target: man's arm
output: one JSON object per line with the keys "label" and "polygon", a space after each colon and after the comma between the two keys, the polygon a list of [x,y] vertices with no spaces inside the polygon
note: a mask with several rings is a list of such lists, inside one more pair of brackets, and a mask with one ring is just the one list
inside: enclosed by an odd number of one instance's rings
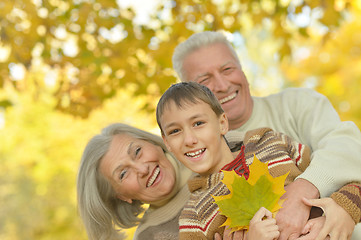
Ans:
{"label": "man's arm", "polygon": [[[295,129],[298,135],[298,141],[309,146],[312,150],[311,163],[303,173],[297,178],[302,178],[307,180],[313,184],[319,191],[321,197],[328,197],[343,186],[350,182],[361,182],[361,176],[360,172],[361,162],[361,134],[359,129],[353,122],[345,121],[341,121],[336,110],[333,107],[329,100],[324,96],[312,90],[299,90],[299,94],[295,94],[292,101],[296,101],[291,114],[292,114],[296,122]],[[286,98],[292,98],[289,94]]]}
{"label": "man's arm", "polygon": [[[296,121],[295,129],[298,134],[298,140],[310,146],[313,152],[312,153],[311,163],[292,185],[287,186],[287,191],[284,197],[288,198],[285,202],[282,209],[277,217],[281,232],[280,240],[297,238],[307,220],[309,212],[307,207],[301,202],[302,196],[313,195],[317,198],[327,196],[349,182],[354,181],[360,181],[361,174],[359,174],[361,165],[361,135],[359,130],[354,123],[341,121],[336,111],[326,97],[311,90],[300,90],[298,95],[293,93],[293,99],[299,99],[293,103],[294,107],[291,114]],[[285,99],[292,99],[291,95]]]}
{"label": "man's arm", "polygon": [[291,137],[295,140],[310,147],[312,152],[311,159],[311,163],[304,172],[297,178],[302,178],[307,180],[313,184],[319,191],[321,197],[328,197],[347,183],[355,181],[361,183],[361,175],[359,171],[361,164],[361,134],[359,129],[354,123],[341,121],[336,110],[325,96],[310,89],[302,89],[295,88],[285,90],[280,93],[260,98],[254,97],[254,107],[251,120],[236,130],[243,132],[262,127],[269,127],[278,132],[281,132]]}
{"label": "man's arm", "polygon": [[[305,171],[298,176],[299,179],[307,180],[310,184],[310,190],[306,191],[304,187],[298,185],[298,180],[293,184],[288,187],[286,195],[288,198],[284,204],[284,208],[278,217],[281,225],[284,220],[289,216],[291,222],[304,222],[309,213],[305,211],[302,201],[302,194],[306,195],[313,192],[312,187],[316,187],[319,193],[315,196],[327,197],[349,182],[361,182],[360,165],[361,167],[361,133],[357,126],[351,122],[342,122],[333,106],[326,97],[310,89],[289,89],[281,93],[263,98],[255,99],[255,109],[252,117],[258,121],[246,122],[248,123],[237,130],[242,131],[267,126],[284,133],[290,136],[297,141],[309,146],[312,151],[311,162]],[[290,228],[284,225],[284,230],[291,233]],[[286,214],[288,208],[292,214]],[[300,228],[304,226],[294,226]]]}

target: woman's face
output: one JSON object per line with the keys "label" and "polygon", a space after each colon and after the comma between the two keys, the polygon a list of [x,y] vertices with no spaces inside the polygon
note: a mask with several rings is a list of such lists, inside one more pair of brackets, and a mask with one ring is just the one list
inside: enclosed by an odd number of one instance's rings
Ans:
{"label": "woman's face", "polygon": [[130,203],[134,200],[139,200],[145,203],[150,203],[165,199],[171,192],[175,184],[175,171],[172,165],[165,155],[161,147],[143,140],[138,139],[126,134],[118,134],[113,137],[110,148],[100,162],[100,171],[111,184],[119,199],[126,201]]}

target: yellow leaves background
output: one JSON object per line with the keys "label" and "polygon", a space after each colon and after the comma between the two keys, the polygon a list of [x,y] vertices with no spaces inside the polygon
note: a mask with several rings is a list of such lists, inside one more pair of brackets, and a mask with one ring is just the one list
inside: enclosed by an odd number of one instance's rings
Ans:
{"label": "yellow leaves background", "polygon": [[102,127],[114,122],[124,122],[157,133],[153,120],[143,108],[145,101],[144,97],[132,97],[133,90],[129,88],[119,91],[113,99],[105,101],[101,109],[95,109],[86,120],[81,118],[68,115],[53,110],[55,101],[45,94],[37,97],[44,99],[40,102],[35,101],[30,92],[12,96],[13,100],[18,102],[16,107],[8,108],[6,112],[5,127],[0,130],[0,137],[1,141],[0,148],[0,184],[1,188],[0,195],[1,202],[0,209],[0,239],[8,240],[19,239],[87,239],[84,229],[77,213],[76,204],[75,180],[81,155],[87,141],[95,134],[99,133]]}
{"label": "yellow leaves background", "polygon": [[[223,30],[235,46],[254,95],[260,96],[276,92],[286,87],[311,87],[328,96],[343,120],[351,120],[361,127],[361,96],[359,92],[361,80],[360,54],[361,50],[361,0],[296,1],[286,0],[239,1],[231,0],[210,1],[194,0],[159,1],[146,23],[139,24],[134,22],[137,12],[135,7],[121,7],[118,0],[53,0],[45,1],[5,0],[0,3],[0,238],[5,240],[32,239],[40,240],[49,239],[86,239],[86,234],[77,213],[75,183],[77,170],[81,155],[87,141],[107,125],[114,122],[124,122],[158,134],[155,119],[154,109],[161,94],[173,83],[177,81],[171,66],[171,57],[174,47],[193,33],[205,30]],[[132,236],[133,228],[129,233],[129,240]]]}

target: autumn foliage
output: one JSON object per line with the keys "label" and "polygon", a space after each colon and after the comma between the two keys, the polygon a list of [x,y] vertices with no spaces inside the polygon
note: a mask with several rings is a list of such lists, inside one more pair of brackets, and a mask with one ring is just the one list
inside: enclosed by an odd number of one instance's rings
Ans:
{"label": "autumn foliage", "polygon": [[222,182],[226,185],[230,192],[228,195],[220,196],[213,196],[215,203],[219,206],[221,214],[225,215],[227,219],[223,226],[229,226],[233,232],[235,231],[249,228],[249,223],[257,211],[262,207],[264,207],[274,213],[276,213],[281,207],[283,200],[280,199],[285,192],[284,187],[285,180],[288,174],[273,178],[269,173],[268,168],[268,164],[260,162],[255,155],[252,163],[249,167],[250,171],[249,178],[246,180],[244,176],[240,176],[233,171],[223,171],[224,175]]}
{"label": "autumn foliage", "polygon": [[[0,201],[0,240],[88,239],[77,212],[75,185],[77,170],[81,155],[87,141],[102,128],[113,122],[123,122],[159,134],[155,120],[154,108],[161,94],[177,79],[172,69],[171,56],[176,45],[194,33],[206,30],[223,31],[235,47],[248,80],[253,95],[265,95],[279,91],[287,87],[310,87],[326,95],[331,101],[343,120],[351,120],[361,127],[361,95],[359,89],[361,78],[361,37],[360,33],[361,13],[361,3],[357,0],[306,0],[302,1],[280,0],[224,0],[218,1],[186,0],[140,1],[142,10],[150,10],[148,15],[142,13],[140,17],[149,17],[143,22],[137,22],[137,9],[132,6],[123,6],[124,0],[2,0],[0,4]],[[153,9],[146,4],[156,2]],[[126,230],[132,239],[132,230]]]}

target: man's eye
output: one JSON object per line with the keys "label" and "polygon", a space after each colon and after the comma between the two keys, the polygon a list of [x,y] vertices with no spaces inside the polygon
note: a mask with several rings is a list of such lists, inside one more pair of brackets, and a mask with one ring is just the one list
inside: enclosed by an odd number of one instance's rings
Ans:
{"label": "man's eye", "polygon": [[223,69],[223,72],[226,73],[226,74],[231,72],[233,68],[231,67],[225,67],[227,68]]}
{"label": "man's eye", "polygon": [[207,78],[202,78],[198,80],[198,83],[202,85],[206,85],[209,81],[208,82],[209,78],[210,77],[205,77]]}
{"label": "man's eye", "polygon": [[125,169],[121,171],[119,175],[119,179],[122,181],[124,178],[127,172],[127,170]]}

